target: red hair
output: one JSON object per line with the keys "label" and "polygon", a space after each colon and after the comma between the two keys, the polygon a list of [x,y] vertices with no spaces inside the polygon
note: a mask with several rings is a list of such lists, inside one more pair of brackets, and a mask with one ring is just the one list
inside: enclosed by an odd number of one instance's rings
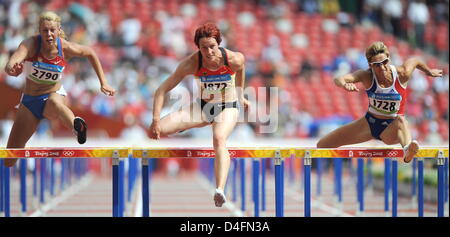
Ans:
{"label": "red hair", "polygon": [[194,39],[195,44],[199,47],[199,42],[201,38],[206,37],[211,37],[215,38],[216,41],[220,46],[221,40],[222,42],[220,30],[218,28],[215,24],[211,22],[206,22],[208,23],[205,23],[196,29]]}

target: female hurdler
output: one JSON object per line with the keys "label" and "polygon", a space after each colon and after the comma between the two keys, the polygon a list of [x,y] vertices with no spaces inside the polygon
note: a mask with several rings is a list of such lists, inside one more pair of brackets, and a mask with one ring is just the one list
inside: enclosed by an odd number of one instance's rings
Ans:
{"label": "female hurdler", "polygon": [[[26,80],[17,114],[8,139],[7,148],[24,148],[26,144],[36,129],[41,119],[46,118],[50,120],[60,120],[65,127],[73,129],[77,137],[78,142],[82,144],[86,142],[87,130],[87,125],[83,119],[75,116],[71,110],[66,106],[65,97],[67,94],[61,83],[63,72],[69,58],[74,57],[87,57],[92,65],[99,79],[101,86],[101,91],[105,94],[111,96],[115,95],[115,90],[109,86],[106,80],[99,60],[94,51],[89,47],[70,42],[64,39],[65,35],[61,27],[61,21],[59,16],[52,12],[45,12],[40,15],[39,22],[39,34],[26,39],[19,45],[17,50],[12,55],[5,67],[5,72],[11,76],[19,76],[25,68]],[[5,166],[10,167],[16,163],[17,159],[5,159]]]}
{"label": "female hurdler", "polygon": [[374,138],[378,139],[389,145],[400,143],[404,150],[404,162],[409,163],[419,150],[419,145],[417,141],[411,139],[411,134],[408,127],[408,123],[404,116],[406,97],[406,89],[407,83],[410,79],[413,72],[416,68],[426,73],[426,75],[433,77],[441,77],[444,71],[437,69],[431,69],[418,58],[409,58],[400,66],[395,66],[390,64],[389,51],[383,42],[375,42],[366,49],[366,58],[370,67],[368,70],[358,70],[354,72],[334,79],[336,85],[343,88],[348,91],[359,91],[355,84],[361,82],[366,90],[369,101],[369,106],[368,111],[365,116],[333,131],[321,139],[317,144],[317,148],[336,148],[341,146],[365,142]]}
{"label": "female hurdler", "polygon": [[[160,86],[154,94],[153,121],[149,129],[149,136],[154,139],[158,139],[162,136],[166,136],[187,129],[211,125],[213,136],[213,145],[215,153],[215,167],[216,188],[214,196],[215,205],[220,208],[226,201],[224,190],[230,164],[230,157],[226,145],[226,141],[236,124],[238,116],[238,102],[247,109],[249,102],[243,97],[243,89],[245,78],[244,54],[219,47],[221,40],[221,32],[214,23],[205,23],[196,30],[194,40],[199,50],[184,58],[174,72]],[[160,114],[164,103],[164,96],[188,75],[194,75],[200,90],[200,97],[188,106],[161,118]]]}

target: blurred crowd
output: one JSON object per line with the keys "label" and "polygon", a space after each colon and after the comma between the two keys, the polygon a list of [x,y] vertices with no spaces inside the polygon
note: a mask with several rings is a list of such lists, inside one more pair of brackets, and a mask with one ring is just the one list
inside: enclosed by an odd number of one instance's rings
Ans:
{"label": "blurred crowd", "polygon": [[[246,84],[255,87],[278,87],[278,101],[277,132],[268,134],[260,133],[259,128],[264,125],[264,120],[238,124],[237,136],[248,138],[259,136],[288,137],[316,137],[354,119],[356,115],[344,110],[338,114],[321,114],[312,110],[289,89],[297,81],[306,82],[305,86],[326,80],[330,82],[333,76],[368,67],[364,54],[365,47],[376,38],[365,38],[352,45],[342,38],[346,32],[377,32],[382,39],[388,39],[393,65],[399,65],[408,57],[414,55],[421,56],[434,67],[442,67],[445,71],[445,77],[432,79],[419,72],[415,72],[409,86],[410,95],[408,99],[407,115],[415,138],[436,143],[448,140],[448,103],[443,102],[448,100],[448,29],[442,46],[441,26],[448,28],[448,0],[411,1],[403,0],[267,0],[241,1],[209,0],[151,0],[147,1],[65,0],[0,0],[0,68],[4,68],[8,58],[23,39],[37,33],[37,19],[42,10],[53,10],[62,17],[62,27],[70,41],[93,47],[101,61],[108,81],[119,93],[113,97],[106,97],[100,93],[98,80],[88,61],[81,59],[72,59],[65,72],[63,84],[69,94],[70,106],[91,110],[95,114],[123,120],[129,126],[123,133],[124,137],[143,136],[152,119],[153,93],[176,67],[180,59],[197,50],[193,42],[194,29],[205,20],[214,20],[222,30],[224,40],[220,46],[245,53],[246,59]],[[170,98],[177,98],[177,94],[187,91],[193,95],[196,89],[192,80],[187,79],[171,92]],[[23,74],[18,78],[8,76],[1,70],[0,82],[19,89],[24,83]],[[193,129],[177,136],[201,137],[205,135],[205,130]],[[162,115],[172,110],[176,100],[168,100]],[[301,25],[308,20],[316,25]],[[363,116],[363,108],[357,116]],[[317,34],[321,41],[315,40]],[[270,103],[269,98],[264,106]]]}

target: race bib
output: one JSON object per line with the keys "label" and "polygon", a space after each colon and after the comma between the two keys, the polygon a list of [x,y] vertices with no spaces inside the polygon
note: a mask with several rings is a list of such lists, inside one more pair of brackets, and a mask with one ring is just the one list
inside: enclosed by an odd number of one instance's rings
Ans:
{"label": "race bib", "polygon": [[393,114],[397,113],[400,109],[401,95],[399,94],[390,94],[374,93],[369,96],[369,101],[370,105],[369,106],[373,109],[381,113],[389,115],[389,114]]}
{"label": "race bib", "polygon": [[233,87],[233,82],[232,78],[230,74],[224,74],[222,75],[217,75],[199,76],[200,80],[202,89],[208,93],[218,93]]}
{"label": "race bib", "polygon": [[59,81],[61,80],[63,71],[64,70],[64,66],[57,65],[44,63],[45,62],[40,62],[34,61],[36,62],[27,62],[31,64],[30,70],[28,70],[28,74],[27,77],[35,82],[42,84],[55,84]]}

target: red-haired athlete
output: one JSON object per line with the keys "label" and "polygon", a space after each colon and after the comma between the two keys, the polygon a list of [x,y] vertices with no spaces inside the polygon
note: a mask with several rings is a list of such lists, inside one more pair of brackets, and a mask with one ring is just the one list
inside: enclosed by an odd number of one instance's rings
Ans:
{"label": "red-haired athlete", "polygon": [[[211,124],[213,136],[213,145],[215,152],[215,166],[216,188],[214,198],[215,205],[220,208],[226,200],[224,189],[230,164],[230,157],[226,145],[226,141],[236,124],[238,116],[238,103],[247,109],[249,104],[243,95],[243,89],[245,78],[245,60],[242,53],[234,52],[219,46],[221,42],[221,32],[214,23],[205,23],[196,30],[194,40],[199,50],[184,58],[174,72],[161,85],[154,94],[153,121],[149,129],[149,136],[154,139],[192,128],[201,127]],[[200,90],[200,97],[191,103],[189,107],[183,108],[160,119],[160,115],[164,102],[164,98],[166,94],[183,80],[188,75],[194,75]]]}

